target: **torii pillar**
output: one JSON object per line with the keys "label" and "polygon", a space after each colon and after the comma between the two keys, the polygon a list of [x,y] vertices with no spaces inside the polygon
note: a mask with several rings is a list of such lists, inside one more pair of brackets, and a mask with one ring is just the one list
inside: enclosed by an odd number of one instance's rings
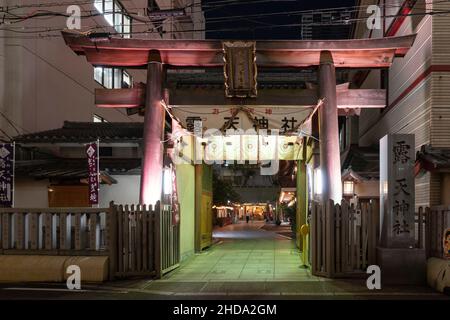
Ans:
{"label": "torii pillar", "polygon": [[320,161],[322,180],[322,200],[332,199],[335,203],[340,203],[342,198],[341,164],[340,157],[338,118],[338,111],[337,104],[335,67],[332,55],[330,51],[322,51],[320,55],[319,75],[320,93],[320,98],[324,99],[323,103],[319,108],[319,127],[320,149]]}
{"label": "torii pillar", "polygon": [[147,80],[145,104],[144,129],[143,138],[143,152],[140,191],[140,204],[154,205],[161,198],[162,190],[163,154],[164,151],[163,140],[165,117],[165,111],[162,104],[163,94],[163,89],[164,69],[159,51],[151,50],[149,54],[147,69]]}

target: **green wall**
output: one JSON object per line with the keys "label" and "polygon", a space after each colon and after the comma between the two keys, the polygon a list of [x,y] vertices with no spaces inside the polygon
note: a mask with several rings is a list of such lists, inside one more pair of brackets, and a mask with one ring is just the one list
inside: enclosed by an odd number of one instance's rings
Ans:
{"label": "green wall", "polygon": [[208,192],[212,193],[212,185],[213,169],[211,165],[207,165],[203,164],[202,169],[202,189],[204,192]]}
{"label": "green wall", "polygon": [[177,165],[176,168],[177,188],[180,205],[180,243],[181,259],[183,260],[194,253],[195,229],[195,166],[188,164],[181,165]]}

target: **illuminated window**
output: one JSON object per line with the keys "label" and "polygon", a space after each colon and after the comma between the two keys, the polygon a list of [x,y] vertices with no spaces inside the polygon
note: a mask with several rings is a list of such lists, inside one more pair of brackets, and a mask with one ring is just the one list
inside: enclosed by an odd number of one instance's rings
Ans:
{"label": "illuminated window", "polygon": [[343,184],[343,191],[344,195],[354,195],[354,182],[352,181],[344,181]]}
{"label": "illuminated window", "polygon": [[96,114],[94,114],[93,117],[93,122],[99,123],[104,122],[109,122],[107,121],[102,117]]}
{"label": "illuminated window", "polygon": [[97,10],[104,15],[104,17],[108,24],[114,28],[122,37],[127,38],[131,38],[131,19],[122,5],[116,0],[95,0],[94,5]]}
{"label": "illuminated window", "polygon": [[106,88],[109,89],[131,88],[132,84],[132,78],[130,74],[125,70],[117,68],[95,67],[94,70],[94,79],[100,84]]}
{"label": "illuminated window", "polygon": [[103,1],[101,0],[95,0],[94,5],[97,10],[101,13],[103,13]]}

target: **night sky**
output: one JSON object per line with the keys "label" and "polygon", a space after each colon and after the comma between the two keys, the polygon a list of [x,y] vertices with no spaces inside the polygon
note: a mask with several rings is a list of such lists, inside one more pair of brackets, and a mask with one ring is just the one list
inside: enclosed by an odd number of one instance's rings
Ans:
{"label": "night sky", "polygon": [[[276,0],[264,2],[264,0],[242,0],[238,1],[232,0],[203,0],[202,3],[206,21],[206,39],[240,39],[244,40],[257,39],[299,39],[300,31],[300,26],[279,26],[289,24],[301,24],[301,18],[299,14],[293,15],[286,12],[318,9],[343,7],[355,5],[355,0],[314,0],[310,1],[300,0]],[[278,15],[259,17],[254,17],[255,14],[266,14],[269,13],[285,13]],[[214,21],[214,19],[226,17],[241,16],[248,16],[245,18],[227,18],[226,20]]]}

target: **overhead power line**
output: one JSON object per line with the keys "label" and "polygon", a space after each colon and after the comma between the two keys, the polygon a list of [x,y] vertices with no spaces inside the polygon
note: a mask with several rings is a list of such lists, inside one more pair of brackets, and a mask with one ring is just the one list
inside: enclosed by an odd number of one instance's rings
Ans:
{"label": "overhead power line", "polygon": [[[165,33],[171,33],[210,32],[218,32],[235,31],[248,30],[269,29],[287,27],[292,27],[334,25],[338,25],[349,24],[353,22],[363,21],[367,18],[353,18],[343,21],[336,21],[332,23],[317,23],[313,22],[309,23],[297,23],[273,25],[266,25],[251,27],[232,28],[210,29],[194,29],[186,30],[168,31]],[[50,32],[59,32],[67,29],[64,28],[47,28],[43,27],[44,30],[24,31],[5,28],[0,28],[2,30],[25,34],[38,34],[37,38],[56,37],[60,37],[60,34],[47,34]],[[449,15],[450,10],[443,10],[441,11],[418,12],[406,14],[387,15],[380,17],[385,19],[390,18],[413,16],[438,15]],[[150,31],[137,31],[129,33],[132,35],[157,33]],[[111,27],[108,25],[102,26],[92,27],[91,30],[96,30],[108,27]],[[112,32],[111,35],[122,35],[122,33]],[[0,36],[0,38],[9,38],[6,36]],[[28,39],[33,39],[29,37],[22,37]],[[10,38],[18,38],[20,37],[8,37]]]}
{"label": "overhead power line", "polygon": [[[263,13],[248,15],[245,17],[261,17],[281,15],[296,15],[316,13],[339,13],[343,11],[350,11],[352,12],[359,11],[368,7],[368,5],[360,5],[358,6],[330,7],[332,8],[315,9],[290,11]],[[56,2],[43,4],[27,5],[20,5],[4,7],[0,12],[1,13],[7,13],[12,14],[11,10],[22,8],[43,7],[62,6],[66,7],[70,4],[94,4],[93,0],[88,1],[86,0],[70,3]],[[200,11],[208,11],[207,8],[216,8],[225,6],[226,4],[241,5],[274,2],[274,0],[259,0],[247,1],[243,0],[235,1],[229,1],[215,2],[212,4],[202,4],[200,7]],[[403,6],[399,4],[380,4],[379,7],[388,9],[395,8],[400,8]],[[222,19],[226,19],[238,17],[244,17],[242,16],[236,16],[232,17],[228,16],[222,17],[212,17],[207,20],[209,21],[216,21]],[[125,12],[119,12],[126,15],[131,14],[139,15],[139,12],[134,12],[125,8]],[[185,9],[192,7],[198,8],[193,1],[191,4],[178,9]],[[448,0],[438,0],[431,3],[436,4],[448,2]],[[91,10],[83,10],[80,12],[91,13],[96,10],[95,9]],[[142,7],[140,8],[131,8],[135,10],[146,10],[148,7]],[[114,11],[104,13],[110,14],[115,13]],[[216,4],[225,3],[222,5],[216,6]],[[420,6],[417,3],[415,7]]]}

